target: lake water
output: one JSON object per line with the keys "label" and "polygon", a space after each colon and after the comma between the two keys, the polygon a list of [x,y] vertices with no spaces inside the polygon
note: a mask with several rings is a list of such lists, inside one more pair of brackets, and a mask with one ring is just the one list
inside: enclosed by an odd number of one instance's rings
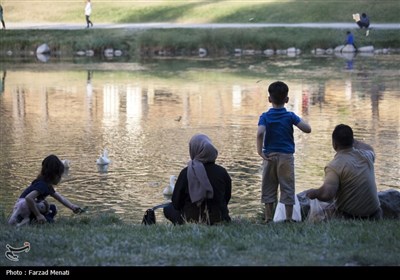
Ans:
{"label": "lake water", "polygon": [[[189,159],[188,142],[192,135],[199,132],[208,134],[220,152],[217,162],[227,169],[233,179],[233,193],[229,208],[233,217],[254,217],[256,212],[260,212],[261,160],[256,151],[256,134],[259,115],[268,109],[267,88],[270,83],[277,80],[285,81],[290,87],[288,108],[307,120],[313,128],[312,134],[305,134],[295,128],[296,193],[312,187],[319,187],[324,176],[323,167],[335,155],[331,143],[331,132],[338,123],[351,125],[356,137],[372,145],[376,152],[376,178],[379,190],[400,189],[400,86],[399,71],[400,55],[393,55],[357,56],[352,61],[332,56],[315,57],[304,55],[297,57],[235,57],[220,59],[178,59],[144,60],[137,62],[109,61],[105,62],[59,61],[46,63],[5,61],[1,66],[2,88],[0,95],[0,209],[8,216],[16,199],[37,175],[44,157],[52,153],[70,161],[69,171],[56,189],[75,204],[88,207],[87,215],[102,212],[112,212],[131,222],[140,223],[146,209],[169,200],[161,193],[168,184],[170,175],[178,175]],[[111,160],[107,170],[100,170],[95,163],[105,147]],[[72,215],[68,209],[59,204],[60,216]],[[158,209],[157,218],[159,222],[165,221]]]}

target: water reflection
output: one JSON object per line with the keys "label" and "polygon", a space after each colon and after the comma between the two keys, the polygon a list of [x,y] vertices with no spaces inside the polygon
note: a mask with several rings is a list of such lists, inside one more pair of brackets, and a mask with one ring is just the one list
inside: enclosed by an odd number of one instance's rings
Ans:
{"label": "water reflection", "polygon": [[[212,67],[189,67],[185,70],[169,71],[106,71],[91,64],[91,69],[52,70],[8,69],[3,74],[0,102],[1,122],[0,153],[0,200],[6,212],[10,211],[16,198],[37,174],[42,158],[51,153],[70,159],[71,165],[57,189],[69,198],[92,211],[112,211],[131,221],[140,222],[145,209],[169,200],[161,193],[172,175],[177,175],[189,159],[187,142],[194,133],[201,132],[210,136],[220,152],[218,161],[227,168],[233,179],[233,195],[230,207],[233,216],[254,216],[254,211],[260,209],[261,161],[255,149],[255,137],[259,115],[269,107],[266,92],[268,84],[277,79],[284,80],[290,87],[288,108],[307,119],[314,129],[310,135],[295,132],[296,152],[296,192],[319,186],[323,177],[323,167],[332,158],[331,131],[339,123],[347,123],[354,128],[355,135],[373,146],[377,154],[376,172],[379,189],[400,188],[400,161],[398,156],[400,125],[400,95],[397,64],[400,60],[399,55],[377,61],[373,59],[355,63],[351,72],[344,70],[342,58],[324,60],[293,58],[297,61],[255,61],[257,72],[226,71]],[[105,166],[96,165],[96,159],[105,146],[108,150],[113,162]],[[279,73],[267,71],[274,65],[279,65]],[[60,215],[69,215],[68,211],[61,210]]]}
{"label": "water reflection", "polygon": [[6,71],[2,71],[2,77],[0,83],[0,95],[4,92],[5,84],[6,73],[7,73]]}

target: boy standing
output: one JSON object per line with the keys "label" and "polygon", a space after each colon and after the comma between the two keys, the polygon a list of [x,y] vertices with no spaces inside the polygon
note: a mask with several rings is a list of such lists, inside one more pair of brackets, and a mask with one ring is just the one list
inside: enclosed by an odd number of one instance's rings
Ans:
{"label": "boy standing", "polygon": [[295,188],[294,157],[295,147],[293,133],[293,124],[306,133],[311,133],[311,126],[294,113],[286,110],[285,105],[289,101],[288,92],[288,87],[284,82],[276,81],[268,87],[269,96],[268,99],[272,106],[267,112],[262,113],[259,119],[257,134],[257,152],[264,160],[264,165],[262,177],[262,193],[261,202],[265,204],[265,223],[271,222],[273,218],[273,207],[277,200],[277,194],[278,184],[280,187],[280,202],[285,205],[286,217],[286,221],[292,222],[293,206],[295,203]]}

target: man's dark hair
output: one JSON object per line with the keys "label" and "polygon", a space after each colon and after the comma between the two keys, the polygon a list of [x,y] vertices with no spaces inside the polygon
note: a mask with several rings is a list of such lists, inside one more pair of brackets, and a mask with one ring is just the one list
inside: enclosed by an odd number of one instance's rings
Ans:
{"label": "man's dark hair", "polygon": [[269,95],[272,103],[274,103],[278,105],[281,105],[285,103],[285,100],[288,95],[289,89],[287,85],[283,82],[279,81],[277,81],[272,83],[271,83],[268,88]]}
{"label": "man's dark hair", "polygon": [[344,148],[352,147],[353,145],[354,140],[353,135],[353,131],[350,126],[344,124],[340,124],[335,127],[335,128],[332,134],[332,138],[336,143],[339,147]]}

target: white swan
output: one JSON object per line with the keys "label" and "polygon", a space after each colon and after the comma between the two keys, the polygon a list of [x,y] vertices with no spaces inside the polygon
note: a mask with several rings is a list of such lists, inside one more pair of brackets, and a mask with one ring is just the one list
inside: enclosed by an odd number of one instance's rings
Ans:
{"label": "white swan", "polygon": [[60,161],[63,163],[65,169],[68,169],[70,166],[70,160],[65,159],[63,160]]}
{"label": "white swan", "polygon": [[170,196],[174,193],[173,192],[175,185],[176,177],[175,175],[171,175],[170,178],[170,182],[168,186],[164,188],[163,193],[163,195]]}
{"label": "white swan", "polygon": [[97,159],[96,163],[99,165],[106,165],[110,163],[111,161],[108,157],[108,153],[107,149],[104,149],[103,154]]}

